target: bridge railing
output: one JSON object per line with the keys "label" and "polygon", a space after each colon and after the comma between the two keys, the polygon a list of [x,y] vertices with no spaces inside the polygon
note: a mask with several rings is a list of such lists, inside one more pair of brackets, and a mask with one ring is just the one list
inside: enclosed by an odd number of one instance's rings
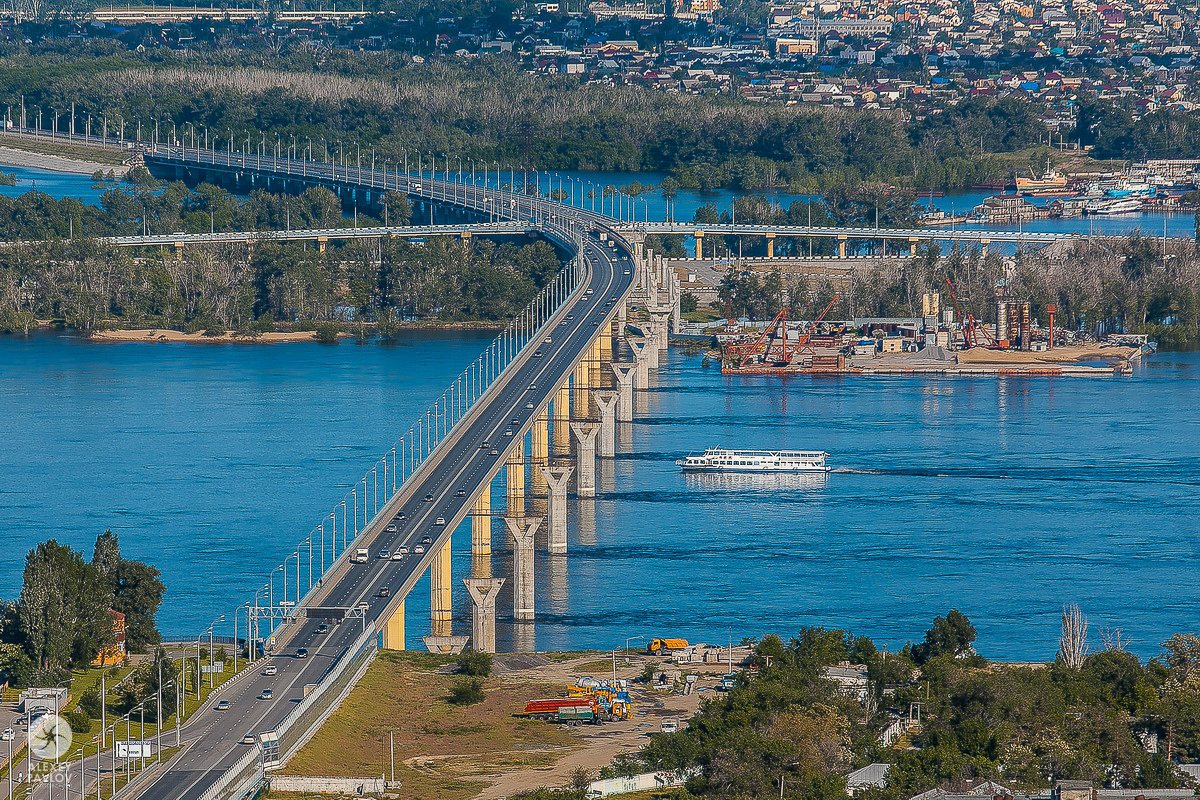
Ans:
{"label": "bridge railing", "polygon": [[273,634],[276,620],[289,620],[323,587],[324,579],[356,548],[363,533],[377,529],[379,514],[487,393],[507,367],[540,342],[546,325],[582,282],[586,273],[581,256],[584,225],[576,216],[561,212],[560,204],[506,190],[446,179],[268,156],[161,145],[148,148],[148,153],[179,162],[332,180],[349,185],[387,191],[392,190],[467,207],[499,219],[532,219],[539,229],[575,251],[576,255],[482,351],[391,447],[356,482],[285,559],[271,571],[268,581],[232,618],[245,609],[246,629],[251,639],[263,639],[260,619],[269,619],[267,635]]}

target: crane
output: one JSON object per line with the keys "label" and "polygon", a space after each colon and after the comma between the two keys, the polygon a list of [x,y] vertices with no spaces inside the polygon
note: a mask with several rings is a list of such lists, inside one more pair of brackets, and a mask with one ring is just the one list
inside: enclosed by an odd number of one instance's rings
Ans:
{"label": "crane", "polygon": [[798,335],[795,342],[789,343],[788,338],[787,321],[788,307],[783,307],[753,343],[728,345],[725,351],[727,361],[736,361],[739,369],[744,368],[753,357],[758,356],[767,361],[774,346],[774,338],[780,338],[778,354],[773,363],[778,366],[790,365],[796,352],[812,352],[811,337],[816,330],[817,326],[840,299],[840,295],[836,294],[814,320],[808,323]]}
{"label": "crane", "polygon": [[965,344],[968,348],[981,347],[994,347],[997,343],[995,338],[985,325],[979,321],[969,312],[964,316],[959,308],[954,285],[949,278],[945,278],[947,284],[956,316],[961,322]]}

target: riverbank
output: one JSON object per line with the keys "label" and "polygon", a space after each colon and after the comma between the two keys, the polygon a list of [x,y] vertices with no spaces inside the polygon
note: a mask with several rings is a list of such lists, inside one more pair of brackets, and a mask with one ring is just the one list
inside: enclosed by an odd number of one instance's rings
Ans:
{"label": "riverbank", "polygon": [[[70,149],[71,156],[14,146],[26,144],[11,137],[0,138],[0,166],[17,167],[63,173],[91,175],[98,171],[113,172],[116,177],[123,177],[130,168],[121,163],[115,152],[112,160],[103,161],[77,157],[79,148]],[[44,143],[35,143],[40,147],[45,147]],[[102,151],[96,151],[97,158]]]}
{"label": "riverbank", "polygon": [[[230,333],[214,336],[199,332],[190,334],[171,329],[122,329],[118,330],[92,332],[88,338],[93,341],[104,342],[201,343],[263,343],[306,342],[317,341],[314,331],[268,332],[253,336],[244,334]],[[338,334],[343,337],[349,334]]]}
{"label": "riverbank", "polygon": [[[220,343],[272,343],[317,341],[315,331],[279,331],[250,335],[236,332],[213,336],[201,332],[189,333],[167,328],[121,328],[92,332],[87,338],[92,341],[103,342],[195,343],[199,344]],[[502,330],[502,326],[492,322],[446,322],[427,321],[403,323],[396,327],[404,332],[440,331],[474,331],[489,332]],[[370,335],[369,340],[375,340],[378,336],[375,325],[368,323],[364,327]],[[338,333],[339,338],[354,338],[356,333],[344,330]],[[47,328],[52,327],[50,321],[39,321],[39,327]]]}

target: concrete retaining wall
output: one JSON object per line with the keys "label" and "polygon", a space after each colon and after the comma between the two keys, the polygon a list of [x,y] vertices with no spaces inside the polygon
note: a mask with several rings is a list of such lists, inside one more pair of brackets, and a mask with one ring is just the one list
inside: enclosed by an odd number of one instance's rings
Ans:
{"label": "concrete retaining wall", "polygon": [[275,791],[341,794],[379,794],[385,791],[387,787],[385,780],[378,778],[301,777],[295,776],[273,775],[269,778],[270,788]]}

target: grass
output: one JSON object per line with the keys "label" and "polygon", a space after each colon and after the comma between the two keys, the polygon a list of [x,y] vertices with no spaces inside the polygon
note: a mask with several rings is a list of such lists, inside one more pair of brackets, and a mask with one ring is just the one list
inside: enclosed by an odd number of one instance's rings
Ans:
{"label": "grass", "polygon": [[560,694],[562,686],[512,676],[484,678],[484,701],[459,708],[446,702],[451,686],[461,677],[434,671],[454,659],[425,654],[385,652],[374,662],[356,688],[285,770],[287,774],[314,776],[357,777],[390,775],[389,730],[394,733],[397,780],[404,785],[404,797],[416,800],[456,800],[470,797],[486,786],[485,775],[520,766],[546,766],[555,762],[565,751],[579,745],[574,735],[559,726],[514,716],[530,698]]}
{"label": "grass", "polygon": [[51,155],[115,166],[121,165],[123,156],[128,155],[123,151],[104,147],[83,145],[78,143],[54,142],[0,134],[0,145],[14,149],[46,155]]}

